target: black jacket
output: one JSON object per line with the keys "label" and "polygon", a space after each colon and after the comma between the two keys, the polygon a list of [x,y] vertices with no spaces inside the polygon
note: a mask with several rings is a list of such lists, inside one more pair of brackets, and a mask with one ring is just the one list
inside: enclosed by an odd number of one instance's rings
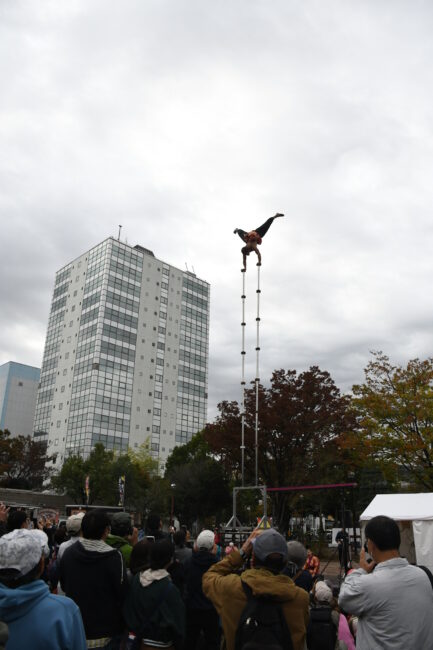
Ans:
{"label": "black jacket", "polygon": [[186,593],[185,602],[188,609],[210,610],[214,608],[210,600],[204,596],[202,589],[202,577],[212,565],[217,562],[216,556],[207,551],[193,551],[188,567],[186,586]]}
{"label": "black jacket", "polygon": [[79,541],[65,550],[60,565],[60,581],[62,588],[66,595],[74,600],[80,609],[82,616],[87,639],[92,639],[113,636],[122,632],[124,627],[122,615],[122,606],[127,593],[128,585],[124,563],[121,553],[115,549],[107,552],[87,551]]}

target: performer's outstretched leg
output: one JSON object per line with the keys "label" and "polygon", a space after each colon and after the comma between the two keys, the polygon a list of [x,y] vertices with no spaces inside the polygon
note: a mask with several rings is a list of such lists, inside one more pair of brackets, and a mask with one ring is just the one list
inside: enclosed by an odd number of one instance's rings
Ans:
{"label": "performer's outstretched leg", "polygon": [[242,241],[245,241],[245,237],[247,234],[247,232],[241,229],[237,229],[237,227],[234,231],[234,234],[238,234]]}
{"label": "performer's outstretched leg", "polygon": [[280,217],[281,217],[285,216],[281,213],[277,213],[277,214],[270,218],[263,224],[258,228],[254,229],[259,235],[262,239],[263,238],[273,222],[274,219]]}

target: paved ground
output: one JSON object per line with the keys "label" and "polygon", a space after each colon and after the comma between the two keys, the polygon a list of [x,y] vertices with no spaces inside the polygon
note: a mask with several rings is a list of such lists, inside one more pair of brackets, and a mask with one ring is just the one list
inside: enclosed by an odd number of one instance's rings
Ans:
{"label": "paved ground", "polygon": [[[333,558],[329,561],[325,559],[321,560],[320,571],[325,577],[325,579],[329,580],[335,586],[339,586],[342,581],[344,577],[344,573],[342,569],[340,569],[339,561]],[[358,565],[356,560],[354,560],[353,566],[355,569]]]}
{"label": "paved ground", "polygon": [[343,577],[343,574],[338,561],[332,560],[328,563],[327,561],[321,561],[320,572],[324,574],[325,579],[329,579],[334,585],[338,585]]}

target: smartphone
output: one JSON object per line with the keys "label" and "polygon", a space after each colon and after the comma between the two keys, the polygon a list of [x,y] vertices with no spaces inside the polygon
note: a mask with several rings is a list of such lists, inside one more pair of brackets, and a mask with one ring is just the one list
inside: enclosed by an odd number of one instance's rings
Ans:
{"label": "smartphone", "polygon": [[367,542],[366,540],[363,547],[367,556],[366,559],[367,563],[369,564],[373,562],[373,558],[371,556],[368,551],[368,547]]}

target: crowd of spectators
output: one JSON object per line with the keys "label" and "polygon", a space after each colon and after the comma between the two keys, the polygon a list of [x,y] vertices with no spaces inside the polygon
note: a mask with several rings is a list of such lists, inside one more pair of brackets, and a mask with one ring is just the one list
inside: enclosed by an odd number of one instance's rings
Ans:
{"label": "crowd of spectators", "polygon": [[220,534],[203,529],[193,544],[186,529],[163,533],[160,516],[149,515],[143,539],[139,540],[139,534],[128,513],[118,512],[111,516],[101,509],[75,513],[60,527],[44,520],[38,528],[31,528],[25,511],[9,512],[0,504],[0,650],[84,650],[95,648],[110,650],[148,650],[159,648],[170,650],[239,650],[245,647],[292,648],[296,650],[390,650],[433,649],[433,578],[428,569],[412,565],[399,554],[400,532],[397,523],[385,516],[372,519],[365,528],[366,548],[361,551],[359,568],[349,571],[340,588],[320,575],[320,560],[298,541],[287,541],[274,529],[255,531],[242,543],[234,537],[226,546]]}

